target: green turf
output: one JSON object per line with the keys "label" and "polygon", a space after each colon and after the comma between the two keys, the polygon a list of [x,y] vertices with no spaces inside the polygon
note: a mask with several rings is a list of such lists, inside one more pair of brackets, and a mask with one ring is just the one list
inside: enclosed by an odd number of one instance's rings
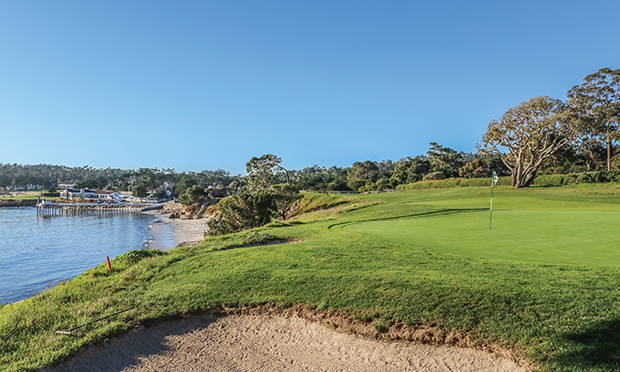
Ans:
{"label": "green turf", "polygon": [[344,229],[390,238],[402,243],[413,245],[435,252],[474,258],[511,260],[510,261],[561,265],[566,264],[600,266],[620,266],[620,236],[616,229],[620,224],[620,211],[562,210],[515,210],[507,211],[494,211],[492,229],[489,229],[490,221],[489,211],[449,212],[395,220],[368,222],[349,225]]}
{"label": "green turf", "polygon": [[[307,204],[318,211],[284,223],[279,222],[256,230],[206,239],[197,247],[172,250],[164,255],[128,260],[143,256],[134,253],[112,260],[113,274],[109,274],[104,264],[22,303],[0,307],[0,371],[22,371],[56,363],[86,346],[156,319],[210,309],[219,305],[301,304],[309,308],[342,310],[375,324],[435,324],[446,333],[455,330],[467,333],[479,343],[497,343],[530,360],[540,371],[620,371],[620,268],[613,252],[620,194],[618,185],[596,185],[588,186],[520,190],[497,188],[495,194],[496,213],[493,231],[488,231],[487,213],[476,209],[489,207],[489,188],[461,188],[364,195],[358,200],[314,196]],[[131,307],[131,311],[80,329],[73,338],[54,334],[57,329],[67,329]],[[248,247],[273,239],[296,239],[296,243]],[[519,245],[499,245],[497,241],[517,241]]]}

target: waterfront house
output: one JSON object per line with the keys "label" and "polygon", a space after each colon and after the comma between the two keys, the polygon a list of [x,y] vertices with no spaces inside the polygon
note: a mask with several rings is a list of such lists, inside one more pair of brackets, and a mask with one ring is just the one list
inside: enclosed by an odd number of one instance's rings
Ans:
{"label": "waterfront house", "polygon": [[160,198],[156,197],[154,192],[150,193],[147,197],[143,199],[143,201],[153,203],[159,203],[167,201],[171,199],[172,197],[171,191],[167,190],[165,191],[166,195],[164,198]]}
{"label": "waterfront house", "polygon": [[88,189],[74,189],[71,188],[61,191],[60,196],[62,198],[71,200],[75,198],[90,199],[97,198],[97,194],[92,190]]}
{"label": "waterfront house", "polygon": [[116,192],[105,191],[101,190],[81,189],[68,189],[61,191],[60,198],[71,200],[75,198],[79,198],[87,200],[105,201],[116,202],[121,202],[126,199],[120,194]]}

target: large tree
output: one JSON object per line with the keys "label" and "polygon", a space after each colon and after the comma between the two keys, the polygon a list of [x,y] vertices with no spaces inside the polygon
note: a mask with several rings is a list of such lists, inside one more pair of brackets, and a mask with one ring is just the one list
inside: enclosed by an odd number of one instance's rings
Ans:
{"label": "large tree", "polygon": [[282,160],[275,155],[269,154],[265,154],[260,157],[252,157],[246,164],[246,170],[248,174],[247,178],[249,187],[253,191],[265,189],[273,184],[276,176],[276,172],[283,171],[286,175],[287,183],[290,183],[288,171],[281,165]]}
{"label": "large tree", "polygon": [[397,162],[393,173],[390,179],[390,183],[392,187],[396,187],[398,185],[420,181],[422,177],[430,172],[431,164],[425,155],[419,155],[414,158],[408,157],[401,159]]}
{"label": "large tree", "polygon": [[536,97],[508,110],[499,121],[494,120],[490,123],[487,131],[483,136],[482,141],[478,146],[479,152],[484,155],[492,154],[498,155],[506,166],[511,172],[511,183],[514,188],[527,187],[532,183],[538,169],[542,162],[556,151],[571,141],[574,136],[574,131],[565,113],[565,106],[561,101],[547,97]]}
{"label": "large tree", "polygon": [[435,142],[430,142],[431,147],[427,153],[428,159],[431,165],[431,172],[438,172],[442,174],[444,178],[448,178],[458,176],[458,171],[460,167],[464,165],[463,156],[455,150],[448,147],[445,147]]}
{"label": "large tree", "polygon": [[573,87],[568,93],[569,103],[573,117],[578,125],[583,139],[579,142],[587,146],[591,143],[592,139],[596,139],[605,144],[607,154],[606,159],[607,170],[611,169],[612,136],[618,132],[620,109],[620,69],[612,70],[608,68],[603,68],[598,71],[585,77],[583,84]]}
{"label": "large tree", "polygon": [[360,180],[373,180],[378,176],[379,172],[379,168],[378,163],[368,160],[361,162],[355,162],[351,168],[349,169],[348,176],[349,181]]}

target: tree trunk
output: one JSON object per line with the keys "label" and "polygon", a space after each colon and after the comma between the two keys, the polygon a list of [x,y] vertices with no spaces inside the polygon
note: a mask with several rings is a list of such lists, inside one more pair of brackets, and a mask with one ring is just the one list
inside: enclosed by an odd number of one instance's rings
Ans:
{"label": "tree trunk", "polygon": [[529,172],[525,175],[523,176],[524,180],[522,183],[522,187],[528,187],[532,185],[534,181],[536,175],[536,171],[532,171],[534,172]]}
{"label": "tree trunk", "polygon": [[517,183],[518,178],[514,169],[511,173],[511,185],[516,188],[520,187],[519,186]]}

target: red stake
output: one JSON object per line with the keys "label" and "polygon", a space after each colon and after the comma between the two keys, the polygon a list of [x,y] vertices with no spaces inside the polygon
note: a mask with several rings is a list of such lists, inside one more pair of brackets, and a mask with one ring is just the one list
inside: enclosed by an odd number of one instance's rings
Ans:
{"label": "red stake", "polygon": [[106,259],[109,272],[111,273],[112,271],[110,260],[108,256],[106,256]]}

